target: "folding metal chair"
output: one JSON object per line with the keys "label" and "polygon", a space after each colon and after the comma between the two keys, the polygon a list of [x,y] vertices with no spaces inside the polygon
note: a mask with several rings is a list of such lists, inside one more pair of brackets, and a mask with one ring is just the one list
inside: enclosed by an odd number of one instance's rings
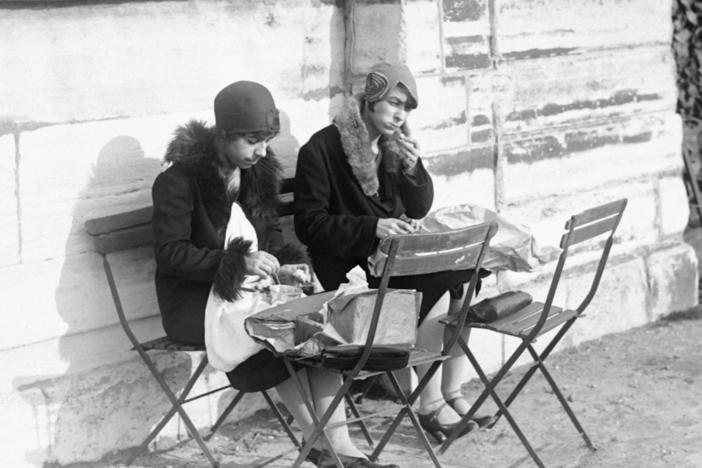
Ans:
{"label": "folding metal chair", "polygon": [[[212,437],[246,393],[239,390],[214,424],[206,437],[202,437],[183,407],[187,403],[232,387],[227,385],[193,396],[189,396],[192,389],[207,366],[208,361],[204,345],[197,345],[178,343],[164,337],[140,343],[133,332],[125,314],[108,256],[114,252],[152,244],[151,221],[151,207],[141,209],[86,221],[86,230],[93,238],[96,251],[102,256],[104,269],[112,297],[120,323],[126,335],[171,403],[171,407],[136,450],[132,454],[126,463],[131,464],[138,456],[146,450],[151,442],[176,413],[180,416],[190,435],[197,443],[206,457],[213,467],[218,467],[219,463],[205,441]],[[199,363],[178,396],[170,387],[147,352],[155,350],[165,352],[196,352],[202,355]],[[301,447],[285,418],[266,391],[261,393],[292,442],[297,448]],[[280,457],[280,455],[261,461],[257,466],[262,466]]]}
{"label": "folding metal chair", "polygon": [[[613,241],[613,236],[627,203],[627,199],[623,199],[592,208],[572,216],[566,224],[560,245],[562,249],[545,302],[535,302],[507,316],[490,323],[463,322],[457,319],[444,321],[448,329],[458,331],[465,327],[486,329],[501,334],[513,336],[521,339],[521,343],[492,378],[488,379],[465,340],[459,335],[458,343],[475,369],[485,388],[462,419],[461,423],[440,447],[439,453],[444,454],[487,398],[490,395],[498,407],[493,423],[493,426],[503,414],[537,465],[543,467],[542,462],[507,409],[536,371],[540,370],[576,428],[590,449],[595,448],[544,364],[545,360],[565,334],[588,306],[596,293]],[[566,309],[552,305],[569,251],[572,246],[605,234],[609,235],[602,245],[600,258],[588,293],[575,310]],[[495,389],[524,352],[529,352],[534,362],[504,401],[497,394]],[[541,353],[537,352],[532,345],[536,338],[556,328],[560,327]]]}
{"label": "folding metal chair", "polygon": [[[374,351],[380,349],[374,342],[384,300],[388,291],[390,277],[430,273],[439,271],[472,269],[477,272],[490,239],[497,230],[495,223],[485,223],[467,228],[443,233],[401,235],[385,238],[378,247],[388,254],[376,297],[365,344],[356,346],[358,357],[352,369],[331,366],[319,357],[303,358],[285,357],[285,363],[298,388],[316,425],[315,429],[295,460],[293,467],[299,467],[317,439],[321,437],[327,441],[324,429],[332,426],[327,424],[332,414],[349,390],[354,379],[365,378],[384,373],[389,378],[403,406],[371,455],[371,459],[376,460],[405,415],[409,417],[423,445],[436,468],[441,466],[420,424],[412,406],[440,364],[449,357],[449,350],[458,337],[453,336],[441,352],[431,352],[417,348],[409,349],[408,364],[379,369],[375,367],[368,369],[369,359]],[[310,398],[292,364],[301,364],[340,373],[343,377],[343,383],[322,417],[317,419]],[[431,364],[429,370],[418,383],[417,387],[408,396],[402,389],[395,375],[395,371],[424,364]],[[472,298],[478,279],[477,273],[471,279],[466,297]],[[332,455],[338,468],[343,466],[337,454],[332,451]],[[357,423],[357,418],[349,418],[344,424]]]}

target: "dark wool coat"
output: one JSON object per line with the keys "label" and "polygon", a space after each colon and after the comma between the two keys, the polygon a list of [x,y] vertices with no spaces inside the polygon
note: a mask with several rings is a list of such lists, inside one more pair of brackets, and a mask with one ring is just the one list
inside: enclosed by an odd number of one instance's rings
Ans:
{"label": "dark wool coat", "polygon": [[374,156],[371,152],[369,135],[360,114],[358,101],[349,98],[331,125],[314,134],[299,152],[294,187],[295,213],[295,229],[298,237],[308,248],[316,274],[325,289],[335,289],[346,280],[345,274],[356,265],[366,268],[367,258],[377,246],[376,227],[379,218],[397,218],[404,214],[411,218],[422,218],[430,209],[433,199],[433,186],[431,178],[419,160],[415,175],[409,175],[399,168],[396,156],[381,137],[382,161],[377,171],[373,164]]}
{"label": "dark wool coat", "polygon": [[227,194],[224,181],[219,175],[215,163],[216,154],[214,129],[201,122],[193,121],[178,129],[167,150],[165,160],[172,165],[157,177],[152,187],[154,248],[157,267],[155,278],[156,290],[164,328],[169,338],[188,343],[204,343],[204,315],[210,289],[215,283],[215,291],[222,297],[229,300],[236,298],[245,274],[244,257],[251,243],[235,238],[225,250],[223,246],[226,228],[230,215],[232,202],[237,201],[256,230],[260,249],[276,255],[282,263],[298,263],[304,261],[304,254],[294,247],[283,245],[281,232],[276,211],[280,178],[280,165],[271,151],[253,167],[241,171],[240,189],[233,199]]}

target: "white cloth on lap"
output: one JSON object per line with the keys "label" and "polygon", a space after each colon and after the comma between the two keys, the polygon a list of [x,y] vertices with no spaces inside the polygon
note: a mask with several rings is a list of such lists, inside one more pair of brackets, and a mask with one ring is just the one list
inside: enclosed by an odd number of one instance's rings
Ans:
{"label": "white cloth on lap", "polygon": [[[219,298],[211,288],[206,307],[205,316],[205,343],[209,361],[214,368],[227,372],[232,370],[248,358],[265,348],[260,344],[254,341],[245,330],[244,325],[245,318],[271,305],[261,300],[263,295],[250,291],[241,291],[241,298],[231,302]],[[252,241],[251,252],[258,250],[257,239],[255,230],[238,204],[233,202],[225,237],[225,248],[231,239],[239,237]],[[244,288],[252,288],[253,284],[259,281],[259,277],[254,275],[247,275],[243,285]]]}

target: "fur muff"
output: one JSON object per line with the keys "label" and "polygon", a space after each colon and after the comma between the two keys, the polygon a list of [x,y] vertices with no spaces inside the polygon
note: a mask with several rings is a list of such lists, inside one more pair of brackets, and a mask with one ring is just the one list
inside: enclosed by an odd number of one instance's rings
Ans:
{"label": "fur muff", "polygon": [[[361,108],[365,105],[362,97],[347,97],[340,111],[333,120],[340,134],[341,144],[352,170],[353,174],[366,196],[373,196],[378,193],[379,185],[377,172],[374,164],[375,156],[371,149],[369,133],[361,114]],[[391,151],[392,146],[388,144],[386,137],[380,137],[379,146],[383,152],[383,158],[386,163],[385,167],[396,167],[397,154]],[[409,136],[409,129],[406,122],[402,126],[402,132]]]}
{"label": "fur muff", "polygon": [[289,243],[285,243],[279,250],[272,252],[278,260],[281,265],[288,264],[307,264],[311,266],[311,262],[305,251],[302,247]]}
{"label": "fur muff", "polygon": [[240,298],[240,289],[245,277],[246,267],[246,258],[251,248],[252,242],[239,237],[230,241],[214,279],[213,288],[214,293],[221,298],[227,301],[233,301]]}

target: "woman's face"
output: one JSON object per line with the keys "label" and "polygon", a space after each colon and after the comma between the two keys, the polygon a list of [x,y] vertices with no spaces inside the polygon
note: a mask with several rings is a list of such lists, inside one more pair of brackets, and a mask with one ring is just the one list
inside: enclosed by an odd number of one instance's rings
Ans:
{"label": "woman's face", "polygon": [[395,134],[404,123],[411,111],[408,105],[408,95],[402,86],[396,86],[382,99],[374,104],[374,110],[368,114],[370,117],[370,121],[379,134],[389,136]]}
{"label": "woman's face", "polygon": [[266,151],[271,138],[260,140],[256,135],[246,135],[224,143],[220,157],[221,162],[226,166],[232,168],[248,169],[254,165],[262,158],[266,156]]}

